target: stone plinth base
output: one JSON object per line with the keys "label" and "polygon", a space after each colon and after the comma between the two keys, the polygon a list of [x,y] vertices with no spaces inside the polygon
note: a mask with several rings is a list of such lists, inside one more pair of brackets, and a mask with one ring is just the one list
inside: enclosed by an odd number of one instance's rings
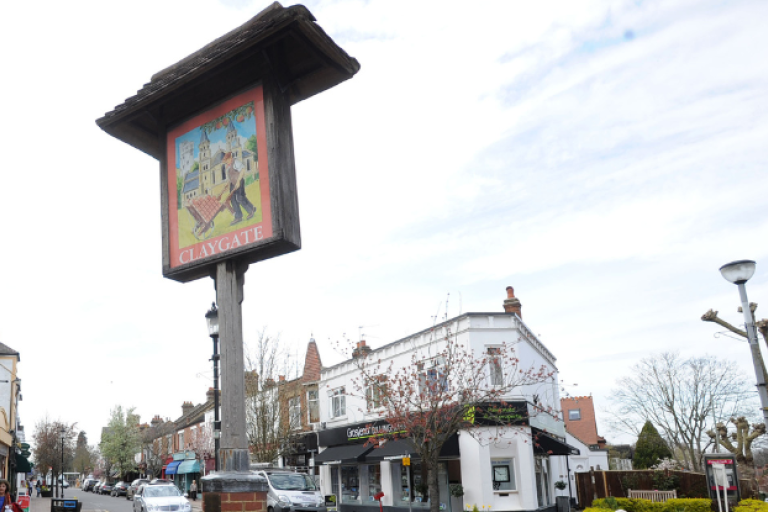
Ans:
{"label": "stone plinth base", "polygon": [[206,476],[201,479],[201,485],[203,493],[203,512],[265,512],[267,508],[266,502],[268,487],[267,481],[262,477],[252,473],[220,472],[216,474]]}

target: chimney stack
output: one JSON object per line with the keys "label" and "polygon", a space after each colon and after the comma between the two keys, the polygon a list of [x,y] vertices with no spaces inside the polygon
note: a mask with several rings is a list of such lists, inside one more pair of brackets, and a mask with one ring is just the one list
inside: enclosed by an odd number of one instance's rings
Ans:
{"label": "chimney stack", "polygon": [[158,425],[163,423],[163,422],[162,418],[158,415],[155,415],[151,422],[152,427],[154,427]]}
{"label": "chimney stack", "polygon": [[[208,391],[206,393],[206,397],[207,401],[214,401],[214,391],[213,387],[209,387]],[[219,399],[220,397],[220,390],[219,392]]]}
{"label": "chimney stack", "polygon": [[357,347],[353,350],[352,355],[353,358],[365,357],[373,350],[366,345],[366,340],[362,340],[357,343]]}
{"label": "chimney stack", "polygon": [[520,300],[516,298],[514,294],[514,290],[512,286],[507,286],[506,290],[507,292],[507,297],[504,301],[503,305],[505,313],[515,313],[518,317],[522,319],[521,308],[521,304]]}
{"label": "chimney stack", "polygon": [[284,383],[285,381],[285,375],[279,375],[279,381],[280,383]]}
{"label": "chimney stack", "polygon": [[189,401],[185,401],[182,405],[182,416],[186,415],[194,409],[194,405],[190,402]]}

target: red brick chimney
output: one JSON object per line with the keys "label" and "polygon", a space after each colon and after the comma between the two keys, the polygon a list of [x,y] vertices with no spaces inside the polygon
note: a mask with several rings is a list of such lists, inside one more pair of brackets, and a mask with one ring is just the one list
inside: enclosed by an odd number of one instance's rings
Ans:
{"label": "red brick chimney", "polygon": [[154,427],[164,422],[163,421],[162,419],[159,415],[155,415],[151,421],[151,425]]}
{"label": "red brick chimney", "polygon": [[518,317],[522,319],[521,308],[521,304],[520,300],[516,298],[514,294],[514,290],[512,286],[507,286],[506,289],[507,293],[507,297],[504,301],[503,305],[505,313],[516,313]]}
{"label": "red brick chimney", "polygon": [[370,353],[372,349],[366,345],[366,340],[362,340],[357,343],[357,347],[353,350],[352,355],[353,358],[365,357]]}
{"label": "red brick chimney", "polygon": [[279,377],[279,383],[284,383],[286,378],[285,375],[281,375],[277,376]]}

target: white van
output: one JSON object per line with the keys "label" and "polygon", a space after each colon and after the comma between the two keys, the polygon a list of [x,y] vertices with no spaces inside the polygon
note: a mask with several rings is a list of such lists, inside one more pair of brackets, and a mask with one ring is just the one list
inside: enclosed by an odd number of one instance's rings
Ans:
{"label": "white van", "polygon": [[269,487],[267,498],[267,512],[326,512],[324,497],[312,476],[287,470],[277,469],[266,469],[254,471],[258,475],[262,476],[268,481]]}

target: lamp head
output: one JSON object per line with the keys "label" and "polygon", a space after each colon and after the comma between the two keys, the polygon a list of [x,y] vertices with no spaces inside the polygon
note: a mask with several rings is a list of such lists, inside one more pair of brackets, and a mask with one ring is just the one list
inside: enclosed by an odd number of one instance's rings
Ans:
{"label": "lamp head", "polygon": [[212,303],[211,309],[206,312],[205,316],[208,327],[209,335],[212,337],[217,337],[219,334],[218,311],[215,303]]}
{"label": "lamp head", "polygon": [[749,280],[754,274],[756,265],[755,261],[749,260],[739,260],[724,265],[719,269],[723,277],[730,282],[736,284],[742,284]]}

